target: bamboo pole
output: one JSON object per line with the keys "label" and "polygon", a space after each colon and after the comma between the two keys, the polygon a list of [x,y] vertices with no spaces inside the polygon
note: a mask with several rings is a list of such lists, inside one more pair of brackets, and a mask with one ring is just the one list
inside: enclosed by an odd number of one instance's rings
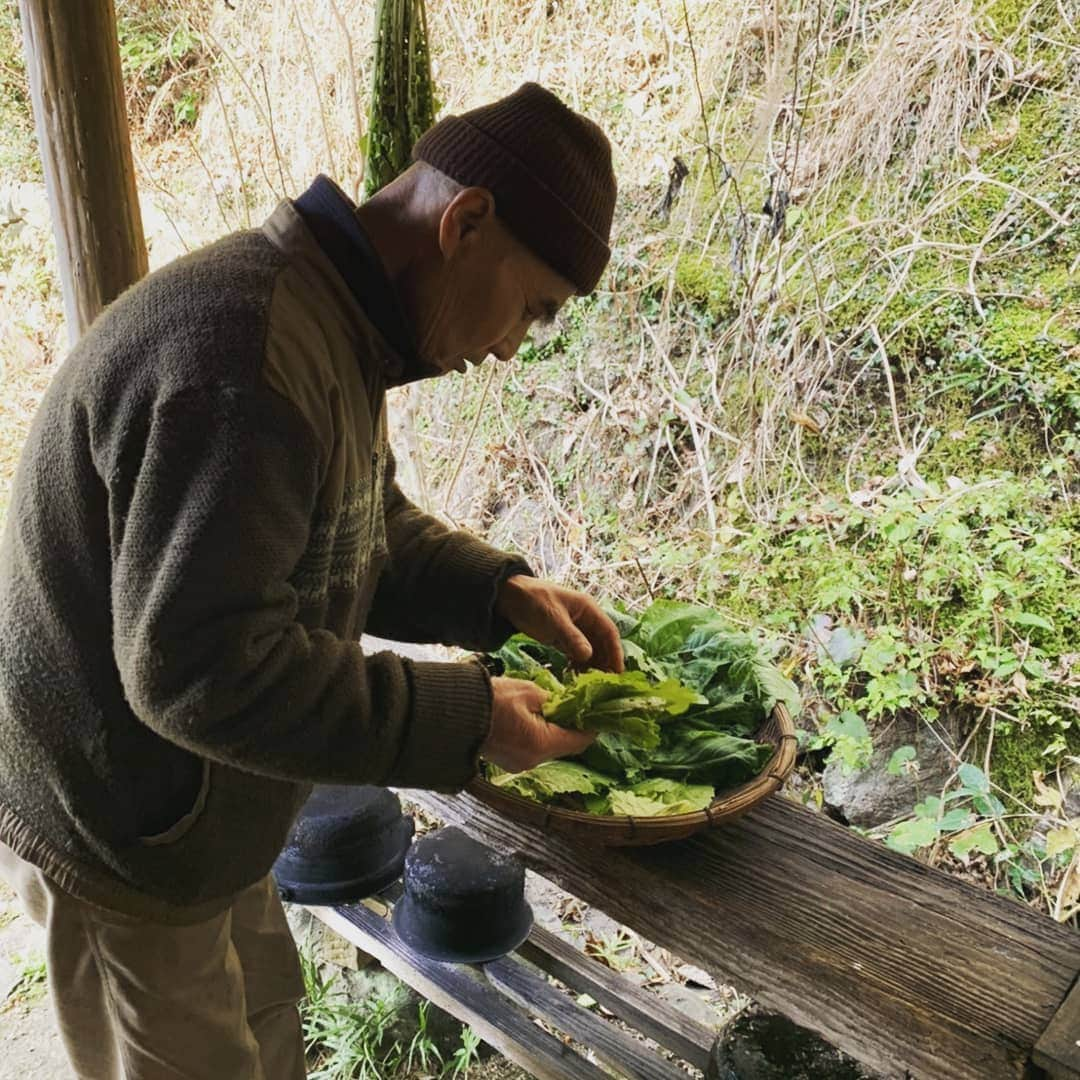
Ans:
{"label": "bamboo pole", "polygon": [[147,272],[148,266],[130,146],[113,0],[19,0],[35,124],[50,204],[69,341],[73,344],[110,301]]}

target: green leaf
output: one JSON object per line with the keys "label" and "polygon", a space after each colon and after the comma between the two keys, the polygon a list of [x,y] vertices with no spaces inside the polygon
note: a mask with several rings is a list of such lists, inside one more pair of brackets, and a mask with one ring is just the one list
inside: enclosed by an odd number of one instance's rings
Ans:
{"label": "green leaf", "polygon": [[757,774],[773,754],[773,747],[726,733],[692,727],[693,720],[687,719],[664,729],[662,746],[654,751],[648,761],[649,770],[656,774],[682,780],[687,783],[709,784],[718,789],[747,781]]}
{"label": "green leaf", "polygon": [[892,849],[905,854],[911,854],[915,851],[931,844],[937,839],[938,833],[936,822],[926,818],[920,818],[913,820],[901,822],[893,828],[886,839],[886,845]]}
{"label": "green leaf", "polygon": [[892,775],[896,776],[900,775],[905,771],[903,766],[908,762],[916,759],[917,753],[915,747],[910,745],[905,745],[897,748],[891,756],[887,768],[887,772]]}
{"label": "green leaf", "polygon": [[984,817],[999,818],[1005,814],[1005,807],[997,797],[991,794],[986,795],[976,795],[972,797],[972,803],[977,813]]}
{"label": "green leaf", "polygon": [[990,789],[989,780],[981,769],[971,763],[964,763],[959,766],[958,776],[962,784],[971,793],[988,793]]}
{"label": "green leaf", "polygon": [[924,801],[915,805],[914,812],[917,817],[936,821],[940,813],[942,805],[942,800],[936,796],[928,796]]}
{"label": "green leaf", "polygon": [[995,854],[998,850],[999,845],[990,823],[985,823],[953,839],[949,845],[950,851],[958,858],[966,862],[968,857],[973,851],[989,855]]}
{"label": "green leaf", "polygon": [[938,828],[941,833],[950,833],[969,828],[976,823],[976,816],[969,811],[961,809],[953,809],[942,816],[938,822]]}
{"label": "green leaf", "polygon": [[1053,623],[1044,617],[1031,612],[1020,612],[1008,616],[1009,620],[1016,625],[1033,627],[1052,632],[1054,629]]}
{"label": "green leaf", "polygon": [[1074,825],[1051,829],[1046,835],[1046,857],[1053,857],[1071,850],[1080,844],[1080,832]]}
{"label": "green leaf", "polygon": [[637,784],[628,789],[611,789],[609,796],[610,813],[634,816],[667,816],[697,812],[710,804],[715,796],[712,785],[694,785],[680,783],[670,779],[654,778]]}
{"label": "green leaf", "polygon": [[717,613],[707,608],[674,601],[658,600],[653,603],[643,615],[632,639],[650,655],[657,658],[672,655],[682,649],[692,631],[707,627],[717,627],[721,624]]}
{"label": "green leaf", "polygon": [[642,671],[627,671],[620,674],[598,671],[590,671],[571,677],[570,681],[544,703],[543,714],[547,720],[565,727],[588,731],[620,733],[647,749],[659,744],[659,721],[684,713],[691,705],[707,703],[705,698],[673,679],[653,684]]}
{"label": "green leaf", "polygon": [[611,778],[573,761],[553,760],[542,764],[530,770],[517,773],[508,773],[489,765],[487,778],[494,785],[538,801],[547,802],[558,796],[571,793],[580,794],[593,794],[602,793],[613,784]]}
{"label": "green leaf", "polygon": [[557,678],[561,679],[567,667],[566,656],[553,647],[544,645],[525,634],[519,633],[510,637],[501,648],[490,654],[501,662],[504,670],[508,672],[524,673],[526,677],[532,678],[536,672],[547,669]]}
{"label": "green leaf", "polygon": [[835,736],[860,741],[869,739],[870,735],[865,722],[861,716],[850,710],[846,710],[837,715],[829,718],[825,726],[827,732]]}

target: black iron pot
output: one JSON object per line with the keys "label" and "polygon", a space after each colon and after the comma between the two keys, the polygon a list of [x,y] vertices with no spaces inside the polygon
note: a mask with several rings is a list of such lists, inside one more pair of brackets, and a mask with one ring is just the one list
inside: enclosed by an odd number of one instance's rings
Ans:
{"label": "black iron pot", "polygon": [[402,941],[415,952],[435,960],[462,963],[477,963],[497,958],[517,948],[528,936],[534,916],[524,897],[524,866],[517,857],[501,855],[453,827],[446,827],[417,840],[405,858],[403,898],[393,908],[392,923]]}
{"label": "black iron pot", "polygon": [[398,796],[387,789],[369,786],[317,786],[301,811],[272,870],[282,898],[296,903],[321,905],[354,902],[378,892],[400,877],[414,829],[413,819],[403,814]]}

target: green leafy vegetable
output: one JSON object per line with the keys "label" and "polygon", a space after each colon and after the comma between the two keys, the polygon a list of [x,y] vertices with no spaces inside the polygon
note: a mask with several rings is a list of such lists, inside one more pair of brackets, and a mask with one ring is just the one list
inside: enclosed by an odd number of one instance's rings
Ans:
{"label": "green leafy vegetable", "polygon": [[688,783],[707,783],[717,787],[726,787],[745,782],[758,773],[772,755],[774,747],[727,733],[692,727],[689,722],[679,725],[649,759],[649,770],[660,776],[673,777]]}
{"label": "green leafy vegetable", "polygon": [[612,789],[607,796],[611,814],[648,817],[655,816],[669,816],[700,811],[710,804],[715,796],[712,785],[691,785],[664,778],[654,778],[636,784],[627,789]]}
{"label": "green leafy vegetable", "polygon": [[573,761],[553,760],[542,764],[530,770],[518,773],[508,773],[489,766],[488,778],[494,785],[538,801],[546,801],[558,795],[575,794],[593,794],[605,792],[612,784],[612,778]]}
{"label": "green leafy vegetable", "polygon": [[710,804],[717,790],[747,782],[762,770],[775,749],[752,738],[777,702],[783,702],[794,715],[801,708],[796,688],[770,661],[761,644],[750,635],[731,631],[711,609],[672,601],[657,601],[637,619],[624,613],[612,614],[622,636],[626,670],[622,675],[595,671],[573,673],[562,654],[519,633],[494,654],[507,675],[531,679],[552,693],[544,707],[545,718],[562,726],[598,732],[596,740],[574,761],[551,762],[513,777],[488,768],[491,781],[532,799],[608,815],[653,816],[694,812]]}
{"label": "green leafy vegetable", "polygon": [[703,697],[671,678],[654,685],[641,671],[630,671],[619,674],[597,671],[588,671],[574,677],[544,704],[543,712],[546,719],[561,726],[589,731],[617,733],[646,748],[656,747],[660,741],[659,724],[670,717],[684,713],[691,705],[706,702]]}

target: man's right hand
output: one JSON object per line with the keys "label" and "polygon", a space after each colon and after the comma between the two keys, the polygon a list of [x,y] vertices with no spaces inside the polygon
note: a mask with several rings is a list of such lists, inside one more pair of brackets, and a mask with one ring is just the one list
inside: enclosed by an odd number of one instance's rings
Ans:
{"label": "man's right hand", "polygon": [[530,769],[548,760],[580,753],[592,743],[596,734],[567,729],[543,720],[541,709],[549,694],[531,681],[497,676],[491,680],[493,699],[491,728],[480,752],[485,759],[511,773]]}

